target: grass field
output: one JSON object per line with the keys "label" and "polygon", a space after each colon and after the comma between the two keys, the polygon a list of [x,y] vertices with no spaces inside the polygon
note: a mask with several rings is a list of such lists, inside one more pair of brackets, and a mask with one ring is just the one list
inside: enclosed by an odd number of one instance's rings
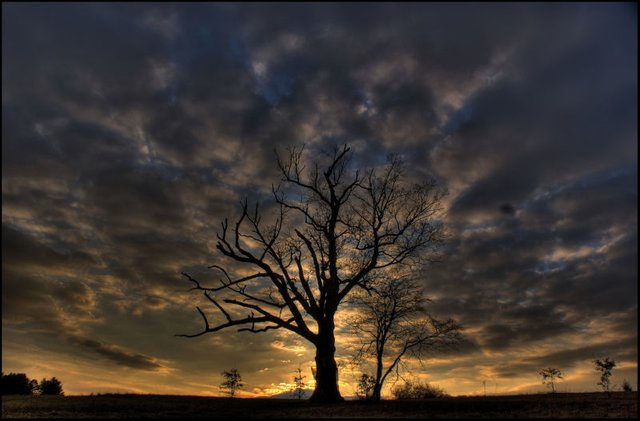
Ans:
{"label": "grass field", "polygon": [[235,418],[450,418],[604,418],[638,418],[637,392],[613,392],[610,398],[604,393],[568,393],[508,396],[468,397],[456,397],[419,401],[384,401],[377,404],[369,404],[357,401],[348,401],[341,404],[319,405],[297,400],[261,399],[235,399],[183,396],[143,395],[58,396],[2,396],[2,418],[121,418],[126,417],[161,418],[204,417],[216,419]]}

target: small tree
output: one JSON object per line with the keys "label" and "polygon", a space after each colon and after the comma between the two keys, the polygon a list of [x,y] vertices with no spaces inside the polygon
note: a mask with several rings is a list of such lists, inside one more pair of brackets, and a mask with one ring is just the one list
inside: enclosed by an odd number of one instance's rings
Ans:
{"label": "small tree", "polygon": [[562,373],[559,369],[548,367],[550,368],[543,369],[538,372],[542,377],[542,383],[546,385],[551,388],[553,394],[555,390],[554,383],[559,379],[563,379]]}
{"label": "small tree", "polygon": [[375,377],[367,374],[362,374],[358,382],[356,394],[359,399],[364,400],[370,400],[376,383],[375,381]]}
{"label": "small tree", "polygon": [[39,386],[39,390],[42,395],[56,395],[60,396],[64,395],[62,384],[55,376],[50,379],[43,378]]}
{"label": "small tree", "polygon": [[610,394],[610,378],[612,374],[611,371],[616,366],[615,361],[610,359],[609,357],[606,357],[602,359],[597,359],[594,361],[596,370],[601,372],[600,381],[596,384],[602,387],[604,391],[606,391],[609,396]]}
{"label": "small tree", "polygon": [[426,298],[422,289],[412,275],[386,273],[387,276],[370,278],[369,289],[355,294],[350,301],[357,313],[349,321],[350,328],[357,339],[357,347],[353,360],[357,363],[364,361],[375,361],[375,374],[373,378],[374,385],[369,400],[380,401],[383,386],[389,375],[395,371],[397,379],[404,358],[414,358],[421,362],[423,356],[455,345],[461,341],[461,327],[451,319],[443,320],[436,319],[426,308],[430,300]]}
{"label": "small tree", "polygon": [[235,392],[240,388],[244,387],[241,376],[238,371],[238,370],[234,368],[229,371],[223,371],[222,375],[224,379],[223,383],[221,383],[220,388],[226,390],[232,399],[235,395]]}
{"label": "small tree", "polygon": [[302,380],[307,376],[303,376],[301,368],[299,367],[296,371],[297,374],[294,378],[294,392],[295,396],[299,399],[303,399],[302,398],[304,394],[304,388],[305,384]]}
{"label": "small tree", "polygon": [[623,386],[622,387],[624,392],[629,392],[633,391],[633,390],[629,382],[625,379],[623,382]]}

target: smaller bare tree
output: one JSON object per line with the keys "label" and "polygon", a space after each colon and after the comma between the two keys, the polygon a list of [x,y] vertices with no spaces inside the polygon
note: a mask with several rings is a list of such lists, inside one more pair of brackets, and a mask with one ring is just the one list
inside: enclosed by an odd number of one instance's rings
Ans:
{"label": "smaller bare tree", "polygon": [[601,372],[600,381],[596,384],[602,387],[605,392],[610,396],[610,378],[612,374],[611,371],[616,365],[615,361],[610,359],[609,357],[606,357],[602,359],[597,359],[594,361],[596,370]]}
{"label": "smaller bare tree", "polygon": [[304,394],[304,388],[305,384],[303,380],[306,376],[302,376],[302,371],[300,367],[296,370],[296,375],[294,378],[294,388],[293,390],[295,395],[298,399],[302,399],[302,398]]}
{"label": "smaller bare tree", "polygon": [[220,388],[226,391],[232,399],[235,395],[236,391],[243,387],[242,378],[238,370],[234,368],[229,371],[223,371],[222,375],[224,379],[223,383],[221,383]]}
{"label": "smaller bare tree", "polygon": [[555,392],[555,387],[554,385],[556,381],[563,378],[562,372],[556,368],[549,367],[541,370],[537,373],[542,376],[542,383],[546,385],[551,388],[553,394]]}
{"label": "smaller bare tree", "polygon": [[461,327],[452,320],[438,320],[427,311],[426,305],[429,301],[416,281],[407,275],[399,275],[395,273],[376,280],[371,278],[371,286],[367,291],[357,295],[351,301],[358,314],[349,321],[354,334],[358,339],[358,348],[353,360],[360,364],[367,360],[374,360],[376,368],[370,400],[379,402],[383,385],[390,374],[395,371],[398,377],[403,358],[410,356],[422,361],[422,357],[428,353],[459,342],[461,338],[460,333]]}

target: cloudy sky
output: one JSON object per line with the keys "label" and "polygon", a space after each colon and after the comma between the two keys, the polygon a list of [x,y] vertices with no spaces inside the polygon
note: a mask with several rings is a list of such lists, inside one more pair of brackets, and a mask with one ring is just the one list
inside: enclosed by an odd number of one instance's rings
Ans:
{"label": "cloudy sky", "polygon": [[[271,185],[279,180],[273,149],[304,144],[313,153],[348,142],[361,166],[379,165],[388,153],[402,154],[413,177],[434,176],[450,191],[444,202],[449,235],[442,262],[425,268],[422,279],[434,313],[463,323],[468,343],[456,353],[429,356],[424,366],[411,365],[411,375],[440,385],[452,394],[483,393],[483,379],[490,394],[544,391],[537,370],[553,365],[566,373],[560,391],[595,391],[598,377],[591,360],[607,355],[617,361],[612,383],[629,380],[637,390],[637,7],[636,3],[504,4],[152,4],[2,4],[2,371],[25,372],[30,378],[59,377],[67,394],[118,392],[217,395],[221,370],[237,367],[246,381],[244,396],[267,395],[288,388],[299,365],[310,379],[314,351],[311,345],[279,331],[257,334],[228,331],[192,339],[174,336],[203,328],[195,306],[207,304],[180,275],[181,270],[205,276],[206,266],[219,262],[214,239],[222,218],[237,215],[241,199],[268,201]],[[358,370],[347,365],[349,353],[338,339],[342,395],[352,395]]]}

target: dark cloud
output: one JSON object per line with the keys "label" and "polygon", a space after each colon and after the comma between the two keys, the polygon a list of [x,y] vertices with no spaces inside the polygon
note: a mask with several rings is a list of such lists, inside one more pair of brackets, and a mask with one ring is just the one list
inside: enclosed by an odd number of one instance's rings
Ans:
{"label": "dark cloud", "polygon": [[[162,367],[154,358],[126,350],[121,347],[84,337],[80,327],[83,322],[92,321],[96,310],[96,294],[84,283],[71,280],[57,282],[41,277],[25,275],[24,271],[18,272],[3,268],[3,319],[11,327],[20,326],[20,331],[43,336],[33,342],[38,343],[52,344],[51,348],[67,353],[77,354],[77,350],[85,350],[84,358],[93,359],[97,354],[112,362],[127,367],[144,370],[155,370]],[[70,349],[63,347],[63,342],[74,346]],[[12,300],[4,300],[8,296]]]}
{"label": "dark cloud", "polygon": [[[273,151],[304,143],[313,160],[336,144],[350,143],[355,151],[354,165],[382,165],[388,153],[399,153],[406,159],[410,176],[434,175],[449,191],[445,221],[450,234],[442,263],[426,267],[424,283],[436,314],[455,317],[472,333],[456,358],[494,352],[505,353],[553,341],[566,348],[547,353],[551,362],[572,364],[601,345],[572,346],[577,337],[601,334],[600,320],[619,337],[632,337],[637,329],[637,12],[631,4],[407,4],[375,3],[364,7],[357,4],[22,4],[3,4],[2,31],[2,196],[3,322],[16,332],[72,332],[54,337],[60,352],[99,356],[106,362],[149,371],[162,369],[165,360],[189,370],[206,354],[191,342],[172,343],[173,335],[201,325],[180,270],[199,272],[216,260],[214,236],[223,217],[237,215],[239,199],[265,200],[279,179]],[[265,355],[246,365],[257,370],[274,363],[269,337],[263,335],[252,344]],[[212,339],[216,361],[230,363],[251,349],[229,351],[229,344]],[[544,362],[534,358],[504,369],[514,375]],[[611,348],[632,356],[632,348],[613,340]]]}
{"label": "dark cloud", "polygon": [[75,336],[69,336],[68,340],[72,343],[108,359],[120,365],[136,369],[147,370],[155,370],[161,368],[162,366],[149,357],[141,354],[133,353],[127,351],[119,348],[119,347],[94,340]]}
{"label": "dark cloud", "polygon": [[14,269],[25,268],[30,266],[51,269],[57,268],[74,270],[83,267],[95,265],[96,261],[93,256],[80,249],[70,248],[74,246],[66,243],[63,238],[57,237],[53,238],[54,242],[47,243],[46,238],[38,240],[31,235],[9,225],[2,224],[2,240],[3,244],[2,253],[3,267],[10,267]]}
{"label": "dark cloud", "polygon": [[637,358],[637,337],[635,337],[598,344],[579,347],[550,353],[534,357],[523,358],[521,361],[510,363],[497,368],[496,373],[498,376],[507,378],[517,376],[523,372],[534,372],[546,367],[562,367],[565,373],[575,367],[578,363],[587,362],[592,365],[594,360],[604,356],[608,356],[618,362],[627,361],[635,361]]}

